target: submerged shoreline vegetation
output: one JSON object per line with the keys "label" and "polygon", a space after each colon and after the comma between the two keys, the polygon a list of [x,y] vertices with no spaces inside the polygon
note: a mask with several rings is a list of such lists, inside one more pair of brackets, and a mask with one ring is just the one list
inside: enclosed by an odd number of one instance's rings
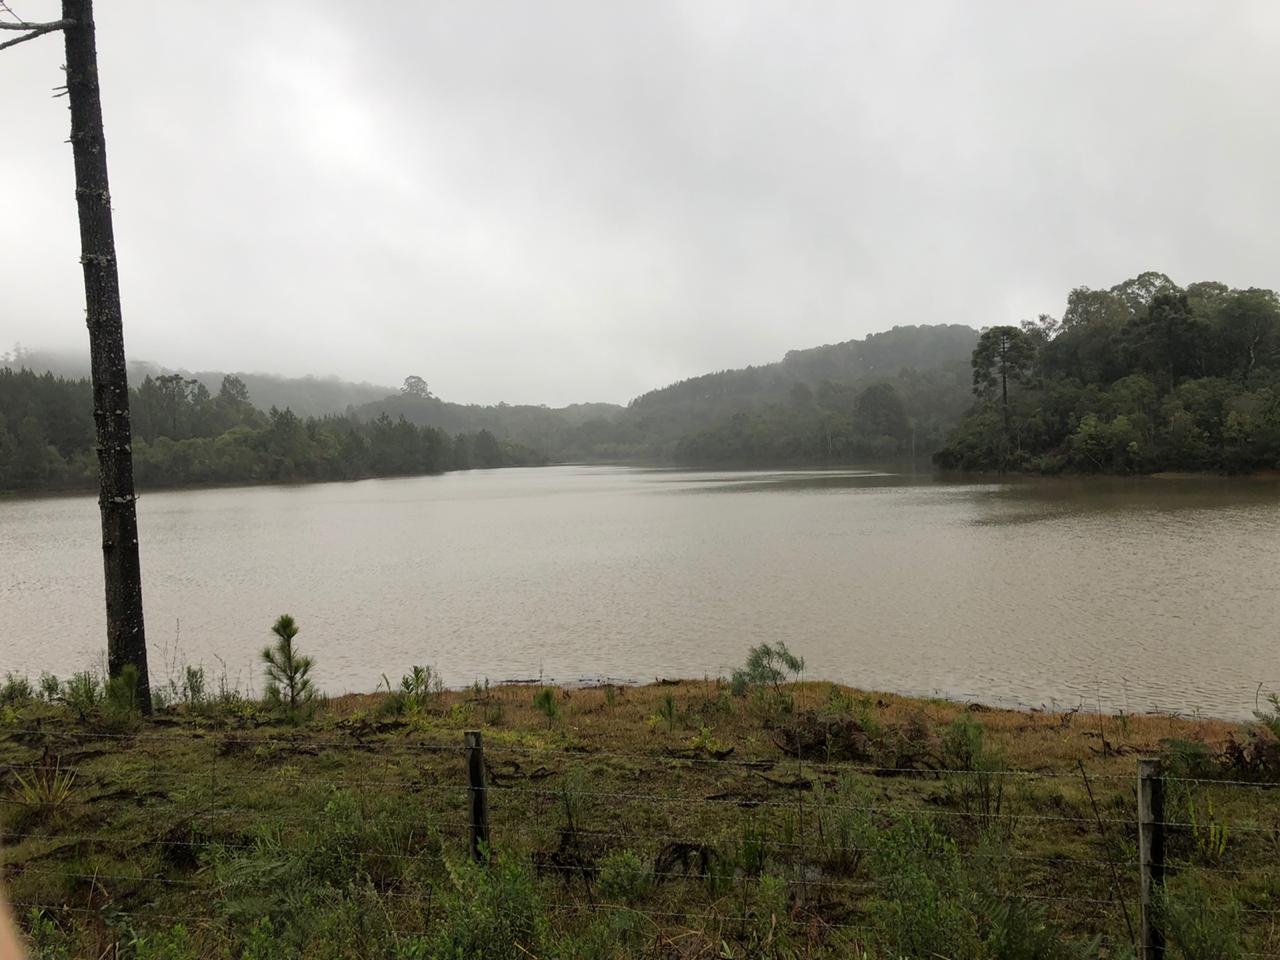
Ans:
{"label": "submerged shoreline vegetation", "polygon": [[1102,473],[1151,473],[1169,471],[1232,473],[1264,472],[1280,468],[1280,299],[1271,289],[1231,289],[1219,282],[1202,282],[1180,287],[1162,273],[1147,272],[1103,291],[1082,287],[1071,290],[1064,315],[985,330],[972,360],[974,389],[979,399],[934,458],[938,466],[959,470]]}
{"label": "submerged shoreline vegetation", "polygon": [[[1137,911],[1135,757],[1159,754],[1166,778],[1167,878],[1162,899],[1171,960],[1226,960],[1280,949],[1272,914],[1280,889],[1274,846],[1280,811],[1280,703],[1245,726],[1201,718],[1005,710],[871,692],[796,678],[804,662],[781,645],[757,647],[731,678],[569,688],[527,683],[445,690],[431,668],[416,667],[378,693],[308,698],[303,634],[284,616],[272,628],[278,644],[263,654],[271,692],[260,702],[197,669],[175,665],[157,691],[155,717],[138,716],[127,686],[80,674],[67,681],[9,679],[0,689],[0,866],[38,960],[78,960],[113,955],[144,960],[194,960],[206,957],[429,960],[746,958],[887,960],[1129,957]],[[470,860],[464,730],[482,730],[487,771],[488,866]]]}
{"label": "submerged shoreline vegetation", "polygon": [[[145,378],[130,396],[134,436],[133,461],[136,479],[143,487],[339,480],[438,473],[449,470],[542,464],[546,458],[517,442],[499,439],[488,430],[454,434],[382,415],[366,420],[350,414],[300,418],[289,409],[262,411],[254,406],[242,381],[228,374],[215,395],[201,383],[175,375]],[[0,367],[0,491],[90,490],[97,484],[97,465],[93,447],[92,390],[88,381]]]}

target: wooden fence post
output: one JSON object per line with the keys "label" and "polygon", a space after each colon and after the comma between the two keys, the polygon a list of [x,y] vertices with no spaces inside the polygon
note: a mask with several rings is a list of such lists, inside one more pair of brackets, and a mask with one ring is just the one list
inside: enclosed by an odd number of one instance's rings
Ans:
{"label": "wooden fence post", "polygon": [[487,811],[487,793],[482,738],[480,731],[469,731],[464,733],[464,746],[467,762],[469,789],[470,846],[472,858],[477,862],[486,863],[489,853],[489,829]]}
{"label": "wooden fence post", "polygon": [[1141,896],[1142,941],[1139,956],[1141,960],[1165,960],[1165,940],[1160,911],[1164,884],[1165,862],[1164,799],[1161,760],[1145,758],[1137,761],[1138,837]]}

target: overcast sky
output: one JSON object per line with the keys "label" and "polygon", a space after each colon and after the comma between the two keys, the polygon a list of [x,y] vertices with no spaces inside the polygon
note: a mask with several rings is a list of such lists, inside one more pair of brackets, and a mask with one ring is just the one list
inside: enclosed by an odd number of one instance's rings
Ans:
{"label": "overcast sky", "polygon": [[[96,19],[129,355],[176,367],[329,374],[393,384],[417,372],[445,399],[484,402],[623,401],[645,389],[705,371],[777,359],[788,349],[848,339],[899,324],[955,322],[983,326],[1061,310],[1070,286],[1107,286],[1146,269],[1164,270],[1180,283],[1216,278],[1235,286],[1280,286],[1280,133],[1273,105],[1280,81],[1280,3],[1260,2],[817,2],[557,0],[166,2],[99,0]],[[0,347],[86,347],[66,103],[50,97],[64,57],[56,35],[0,52]],[[56,19],[52,0],[9,0],[26,19]]]}

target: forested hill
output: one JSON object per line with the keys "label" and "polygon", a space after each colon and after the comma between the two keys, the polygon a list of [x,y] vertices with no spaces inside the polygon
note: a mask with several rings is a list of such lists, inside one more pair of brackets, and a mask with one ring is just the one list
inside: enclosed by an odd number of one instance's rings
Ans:
{"label": "forested hill", "polygon": [[861,339],[791,352],[775,363],[707,374],[645,393],[622,408],[606,404],[585,404],[557,409],[529,406],[461,406],[431,396],[424,383],[409,384],[397,395],[362,407],[355,412],[366,419],[384,414],[448,430],[488,428],[500,437],[509,437],[560,460],[677,460],[685,462],[756,464],[848,461],[872,456],[889,458],[910,452],[913,440],[922,455],[934,451],[968,402],[968,362],[978,331],[960,325],[901,326]]}
{"label": "forested hill", "polygon": [[790,352],[777,363],[704,375],[644,394],[629,405],[628,413],[643,434],[662,442],[664,452],[680,461],[694,463],[773,464],[843,462],[869,458],[891,458],[910,453],[913,439],[919,452],[928,453],[937,447],[964,407],[968,360],[978,335],[975,329],[960,325],[900,326],[856,340]]}
{"label": "forested hill", "polygon": [[1280,468],[1280,298],[1270,289],[1232,289],[1219,282],[1197,282],[1182,288],[1162,273],[1148,272],[1104,290],[1079,287],[1070,292],[1063,315],[984,330],[971,362],[976,399],[936,459],[944,467],[984,470],[1147,472],[1166,470],[1251,471]]}
{"label": "forested hill", "polygon": [[[713,464],[831,463],[933,451],[968,401],[968,359],[978,334],[967,326],[902,326],[858,340],[792,352],[776,363],[709,374],[646,393],[627,405],[581,404],[556,409],[529,405],[461,405],[435,397],[422,377],[409,376],[398,391],[326,380],[221,376],[211,388],[208,375],[157,372],[149,365],[134,365],[132,397],[135,469],[142,485],[317,480],[423,473],[459,468],[561,461],[671,460]],[[84,378],[29,371],[49,355],[25,352],[0,365],[0,489],[89,489],[95,477],[90,387]],[[267,384],[266,398],[301,397],[301,410],[325,410],[362,390],[377,391],[379,398],[321,416],[298,414],[292,402],[267,402],[257,391]],[[77,369],[54,355],[62,373]]]}
{"label": "forested hill", "polygon": [[[384,416],[369,421],[346,415],[301,418],[288,409],[255,407],[246,383],[226,374],[215,393],[196,379],[174,374],[145,378],[131,392],[134,468],[140,487],[222,483],[294,482],[437,473],[448,470],[543,463],[546,458],[518,443],[484,430],[453,433]],[[5,367],[0,368],[0,491],[93,489],[97,482],[90,382]]]}

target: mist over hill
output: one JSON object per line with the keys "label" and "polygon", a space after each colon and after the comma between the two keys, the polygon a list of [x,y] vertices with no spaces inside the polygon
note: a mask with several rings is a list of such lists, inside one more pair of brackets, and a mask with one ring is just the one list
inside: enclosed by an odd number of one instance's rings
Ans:
{"label": "mist over hill", "polygon": [[[320,416],[345,412],[349,406],[359,406],[395,393],[395,388],[363,382],[351,382],[334,375],[291,377],[276,374],[235,371],[191,371],[181,368],[171,368],[151,361],[135,360],[128,363],[130,383],[137,386],[146,378],[176,374],[199,382],[216,394],[225,375],[233,375],[245,384],[255,405],[264,410],[274,407],[291,410],[300,416]],[[43,373],[47,371],[66,379],[80,379],[89,377],[88,352],[16,348],[0,357],[0,367],[15,369],[24,368]]]}
{"label": "mist over hill", "polygon": [[[891,457],[909,452],[913,439],[919,454],[937,449],[970,401],[970,357],[979,333],[963,325],[904,326],[835,344],[790,351],[779,362],[709,373],[649,391],[622,407],[609,404],[580,404],[558,409],[535,406],[465,406],[407,391],[360,407],[355,413],[367,419],[385,415],[448,430],[489,430],[561,460],[622,460],[677,459],[689,462],[816,462],[866,456]],[[783,443],[705,443],[704,431],[735,432],[753,418],[774,434],[802,431],[807,439],[788,437]],[[858,415],[857,402],[866,390],[879,384],[878,396],[898,410],[903,424]],[[779,413],[798,397],[810,412],[826,413],[822,423],[779,422]],[[821,433],[823,443],[806,442]]]}
{"label": "mist over hill", "polygon": [[[245,479],[331,479],[450,468],[465,463],[492,465],[554,461],[658,461],[717,464],[822,463],[929,453],[938,447],[970,401],[969,359],[978,331],[959,325],[903,326],[855,340],[792,351],[776,362],[705,374],[647,392],[626,404],[582,403],[566,406],[457,404],[433,395],[426,379],[410,375],[399,389],[333,378],[173,370],[148,361],[130,364],[140,475],[174,483]],[[0,451],[12,446],[12,485],[28,488],[62,477],[64,485],[86,482],[91,473],[92,422],[85,360],[70,353],[19,349],[0,357],[11,397],[0,421]],[[22,369],[41,374],[36,380],[16,376]],[[393,451],[375,457],[369,443]]]}

